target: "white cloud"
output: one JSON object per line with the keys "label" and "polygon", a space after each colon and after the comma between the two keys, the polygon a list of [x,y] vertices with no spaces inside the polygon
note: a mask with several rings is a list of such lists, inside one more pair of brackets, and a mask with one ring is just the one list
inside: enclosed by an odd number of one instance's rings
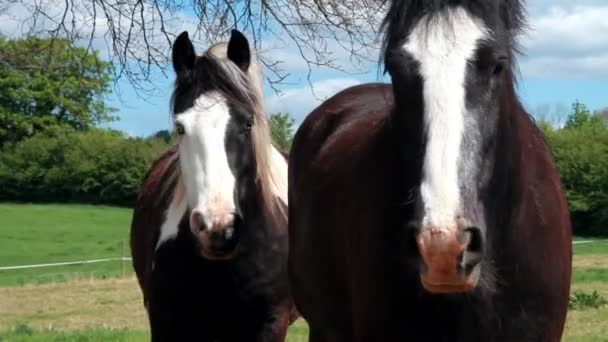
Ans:
{"label": "white cloud", "polygon": [[267,108],[269,113],[274,113],[278,112],[289,113],[295,120],[296,128],[300,124],[305,117],[322,102],[345,88],[362,83],[354,78],[340,78],[338,79],[328,79],[319,81],[313,83],[314,93],[309,86],[298,88],[289,89],[284,91],[277,95],[274,95],[266,99]]}
{"label": "white cloud", "polygon": [[[323,52],[324,54],[320,59],[324,62],[330,63],[336,68],[351,73],[355,73],[368,72],[372,64],[377,61],[379,54],[379,42],[373,40],[373,34],[369,34],[369,46],[364,46],[355,42],[351,47],[350,43],[342,43],[334,39],[326,38],[322,44],[317,44],[318,52]],[[262,41],[261,53],[267,57],[277,61],[281,61],[281,68],[286,71],[291,73],[300,72],[307,72],[309,67],[302,57],[304,55],[308,60],[315,61],[315,51],[306,46],[301,46],[302,50],[300,50],[294,41],[288,38],[275,38],[277,37]],[[312,64],[310,66],[313,71],[325,69],[334,69],[327,66],[319,66]],[[353,56],[352,51],[356,51],[357,56]]]}
{"label": "white cloud", "polygon": [[549,5],[541,12],[539,7],[535,9],[536,14],[529,19],[531,29],[522,41],[526,57],[522,58],[521,63],[522,75],[527,78],[591,79],[603,79],[608,78],[608,20],[608,5],[603,1],[584,1],[573,4],[559,1]]}

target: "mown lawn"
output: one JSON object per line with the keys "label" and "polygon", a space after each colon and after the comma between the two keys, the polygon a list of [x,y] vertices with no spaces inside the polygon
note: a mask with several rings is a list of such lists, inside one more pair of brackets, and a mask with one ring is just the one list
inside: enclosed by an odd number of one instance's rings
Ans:
{"label": "mown lawn", "polygon": [[[124,264],[127,277],[120,277],[122,265],[118,262],[110,262],[77,266],[54,267],[23,270],[0,271],[0,341],[148,341],[147,321],[138,286],[131,270],[130,261]],[[46,263],[114,257],[121,256],[121,241],[127,241],[131,214],[130,209],[79,205],[28,205],[0,204],[0,266]],[[573,291],[596,292],[608,300],[608,241],[597,240],[592,243],[574,244],[574,259]],[[570,310],[563,341],[582,342],[608,342],[608,305],[597,309]],[[308,331],[305,322],[299,321],[290,328],[288,342],[307,342]],[[128,244],[125,249],[128,257]]]}
{"label": "mown lawn", "polygon": [[[64,332],[58,331],[35,331],[26,325],[20,325],[10,332],[5,334],[0,334],[0,341],[23,342],[56,342],[60,341],[99,342],[113,341],[120,342],[148,342],[150,339],[149,333],[143,331],[99,329],[94,329],[79,331]],[[303,321],[297,321],[290,329],[287,342],[308,342],[308,329]]]}
{"label": "mown lawn", "polygon": [[[149,339],[146,314],[141,299],[141,294],[135,277],[131,276],[124,278],[100,279],[75,279],[64,282],[35,285],[0,287],[0,342],[30,340],[35,337],[43,341],[83,341],[112,340],[136,341]],[[300,321],[293,325],[290,331],[290,342],[304,341],[307,336],[306,324]]]}
{"label": "mown lawn", "polygon": [[[0,204],[0,267],[9,266],[50,263],[121,257],[123,245],[125,256],[129,257],[128,236],[132,210],[131,209],[100,206],[78,205],[40,205],[18,204]],[[121,261],[114,261],[90,264],[15,270],[0,270],[0,286],[63,281],[77,277],[96,277],[103,278],[122,275]],[[124,264],[124,271],[127,275],[132,273],[131,263],[127,260]]]}

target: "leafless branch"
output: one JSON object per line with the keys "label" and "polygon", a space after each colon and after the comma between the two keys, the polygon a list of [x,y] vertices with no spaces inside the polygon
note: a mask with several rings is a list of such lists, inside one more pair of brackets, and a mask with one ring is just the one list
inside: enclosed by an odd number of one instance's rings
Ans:
{"label": "leafless branch", "polygon": [[[187,30],[202,47],[226,38],[232,28],[236,28],[246,33],[259,53],[267,81],[273,89],[278,89],[288,81],[289,74],[283,68],[286,64],[291,66],[298,65],[308,76],[309,82],[313,71],[325,68],[351,73],[361,71],[371,61],[376,61],[378,45],[377,31],[384,9],[384,1],[380,0],[65,0],[61,2],[50,0],[0,0],[1,17],[17,20],[20,24],[20,34],[64,38],[77,45],[92,49],[105,50],[104,57],[112,62],[116,80],[127,78],[137,91],[144,94],[154,90],[152,75],[154,70],[159,70],[167,77],[168,72],[171,42],[182,31]],[[0,32],[9,36],[15,32]]]}

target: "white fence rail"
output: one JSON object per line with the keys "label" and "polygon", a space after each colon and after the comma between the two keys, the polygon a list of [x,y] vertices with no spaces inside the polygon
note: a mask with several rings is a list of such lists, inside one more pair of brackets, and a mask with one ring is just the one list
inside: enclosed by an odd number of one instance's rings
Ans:
{"label": "white fence rail", "polygon": [[25,269],[32,268],[48,267],[70,265],[87,264],[114,261],[129,261],[133,259],[126,257],[116,257],[114,258],[97,259],[89,260],[75,261],[54,263],[36,264],[26,265],[8,266],[4,266],[0,267],[0,271],[5,270]]}

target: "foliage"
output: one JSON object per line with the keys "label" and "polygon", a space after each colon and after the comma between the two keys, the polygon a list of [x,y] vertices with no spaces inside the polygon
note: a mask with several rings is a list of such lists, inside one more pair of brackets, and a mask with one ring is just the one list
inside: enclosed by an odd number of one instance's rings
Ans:
{"label": "foliage", "polygon": [[594,291],[591,293],[587,293],[579,291],[575,291],[570,297],[569,304],[569,309],[574,310],[583,310],[588,308],[592,308],[596,309],[608,304],[608,301],[603,297],[596,291]]}
{"label": "foliage", "polygon": [[289,114],[285,113],[275,113],[271,114],[268,120],[270,128],[272,139],[275,145],[285,150],[289,150],[291,146],[293,138],[293,128],[294,120]]}
{"label": "foliage", "polygon": [[168,130],[160,130],[150,136],[150,139],[158,139],[162,140],[166,143],[168,144],[172,144],[174,142],[172,133]]}
{"label": "foliage", "polygon": [[559,130],[546,123],[540,125],[551,148],[557,169],[566,191],[575,232],[580,235],[589,235],[608,234],[608,122],[600,115],[591,113],[583,104],[577,102],[572,105],[572,111],[568,118],[565,126]]}
{"label": "foliage", "polygon": [[588,110],[586,106],[578,101],[572,104],[572,111],[567,119],[566,124],[566,128],[575,129],[579,129],[591,123],[594,118],[590,110]]}
{"label": "foliage", "polygon": [[31,336],[34,332],[34,330],[25,323],[20,323],[16,325],[13,332],[18,335],[20,335]]}
{"label": "foliage", "polygon": [[108,93],[111,80],[109,64],[100,60],[97,52],[91,52],[82,48],[72,47],[66,40],[56,39],[41,39],[32,37],[20,40],[6,40],[0,37],[0,148],[8,142],[15,142],[51,127],[63,125],[79,130],[85,130],[97,124],[112,120],[111,109],[104,103],[104,96]]}
{"label": "foliage", "polygon": [[163,140],[154,139],[127,138],[117,132],[95,129],[85,132],[77,132],[72,129],[63,127],[55,127],[11,146],[0,157],[0,200],[7,201],[99,203],[122,205],[132,205],[143,178],[152,161],[168,146]]}

